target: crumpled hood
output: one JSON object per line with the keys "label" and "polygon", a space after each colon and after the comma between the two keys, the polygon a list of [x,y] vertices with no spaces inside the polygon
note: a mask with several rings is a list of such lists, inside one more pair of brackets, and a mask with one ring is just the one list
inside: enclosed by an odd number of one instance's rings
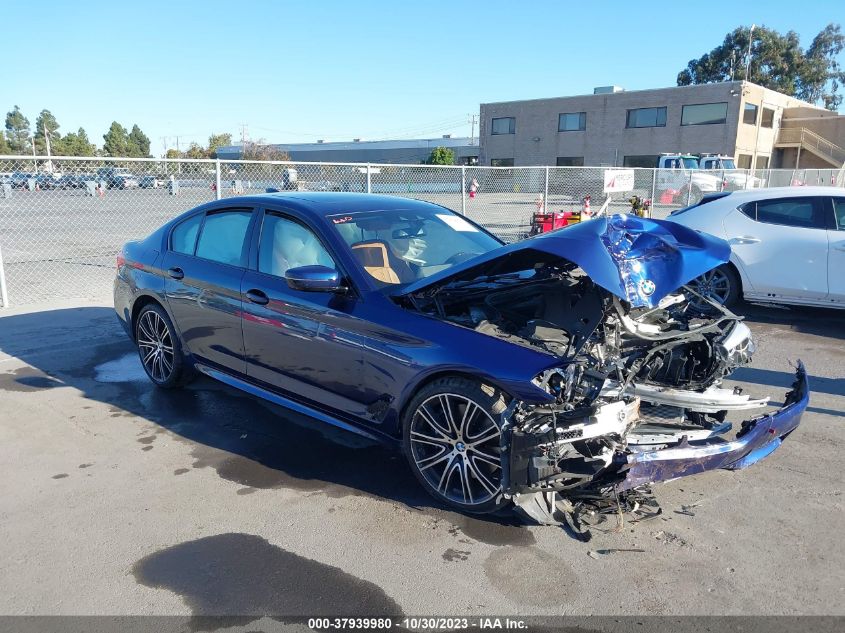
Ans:
{"label": "crumpled hood", "polygon": [[527,270],[560,259],[568,260],[581,268],[596,284],[637,307],[653,307],[664,297],[700,275],[728,261],[731,248],[725,240],[664,220],[657,220],[622,214],[598,218],[501,247],[401,288],[394,295],[407,295],[455,281]]}

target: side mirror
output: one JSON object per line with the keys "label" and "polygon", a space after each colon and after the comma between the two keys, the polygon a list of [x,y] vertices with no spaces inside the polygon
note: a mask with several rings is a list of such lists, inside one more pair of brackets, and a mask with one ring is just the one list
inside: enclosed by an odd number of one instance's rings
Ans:
{"label": "side mirror", "polygon": [[288,269],[285,273],[285,278],[289,287],[295,290],[315,292],[340,292],[347,289],[341,284],[340,275],[336,269],[320,265],[309,265]]}

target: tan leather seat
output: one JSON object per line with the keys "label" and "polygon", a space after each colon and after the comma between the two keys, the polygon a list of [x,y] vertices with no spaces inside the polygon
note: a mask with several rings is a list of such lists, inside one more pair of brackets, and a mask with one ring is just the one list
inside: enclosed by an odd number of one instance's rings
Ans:
{"label": "tan leather seat", "polygon": [[351,248],[353,253],[368,274],[382,283],[393,284],[405,283],[415,280],[416,276],[406,261],[395,255],[389,245],[383,240],[366,240],[353,244]]}

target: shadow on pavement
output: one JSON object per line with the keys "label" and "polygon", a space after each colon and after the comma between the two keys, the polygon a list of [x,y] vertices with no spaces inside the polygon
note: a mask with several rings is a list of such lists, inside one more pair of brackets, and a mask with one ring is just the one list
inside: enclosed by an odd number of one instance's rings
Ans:
{"label": "shadow on pavement", "polygon": [[[142,450],[152,450],[157,434],[166,430],[190,444],[194,468],[213,468],[219,476],[241,486],[237,494],[249,494],[259,489],[287,488],[339,497],[362,494],[388,499],[452,523],[470,538],[493,544],[527,545],[534,542],[534,536],[510,513],[478,517],[463,515],[437,506],[413,476],[400,452],[268,403],[202,376],[185,388],[174,390],[156,389],[144,375],[134,345],[128,340],[110,307],[84,307],[0,317],[0,352],[19,358],[39,371],[26,368],[4,373],[0,363],[0,391],[34,391],[66,385],[78,389],[86,398],[107,404],[112,418],[137,416],[161,426],[160,430],[138,438]],[[187,472],[188,468],[175,470],[174,476]],[[137,430],[127,427],[127,433]]]}

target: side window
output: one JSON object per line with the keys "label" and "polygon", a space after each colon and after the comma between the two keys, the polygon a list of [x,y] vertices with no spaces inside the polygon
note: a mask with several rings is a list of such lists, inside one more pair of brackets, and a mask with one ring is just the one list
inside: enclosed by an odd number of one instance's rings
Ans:
{"label": "side window", "polygon": [[182,254],[193,255],[195,250],[197,234],[204,215],[200,213],[182,222],[175,227],[171,234],[171,250]]}
{"label": "side window", "polygon": [[225,212],[211,213],[206,216],[196,248],[196,256],[206,259],[230,265],[245,266],[245,239],[251,216],[251,211],[227,211]]}
{"label": "side window", "polygon": [[332,268],[336,267],[331,257],[312,231],[300,224],[276,214],[267,213],[264,219],[259,247],[258,268],[260,272],[282,277],[288,269],[309,265],[320,265]]}
{"label": "side window", "polygon": [[845,197],[835,197],[833,200],[837,229],[841,231],[845,231]]}
{"label": "side window", "polygon": [[751,217],[747,208],[756,206],[756,220],[765,223],[804,228],[825,228],[823,214],[819,212],[822,206],[813,198],[802,198],[794,197],[759,201],[746,206],[742,211]]}

